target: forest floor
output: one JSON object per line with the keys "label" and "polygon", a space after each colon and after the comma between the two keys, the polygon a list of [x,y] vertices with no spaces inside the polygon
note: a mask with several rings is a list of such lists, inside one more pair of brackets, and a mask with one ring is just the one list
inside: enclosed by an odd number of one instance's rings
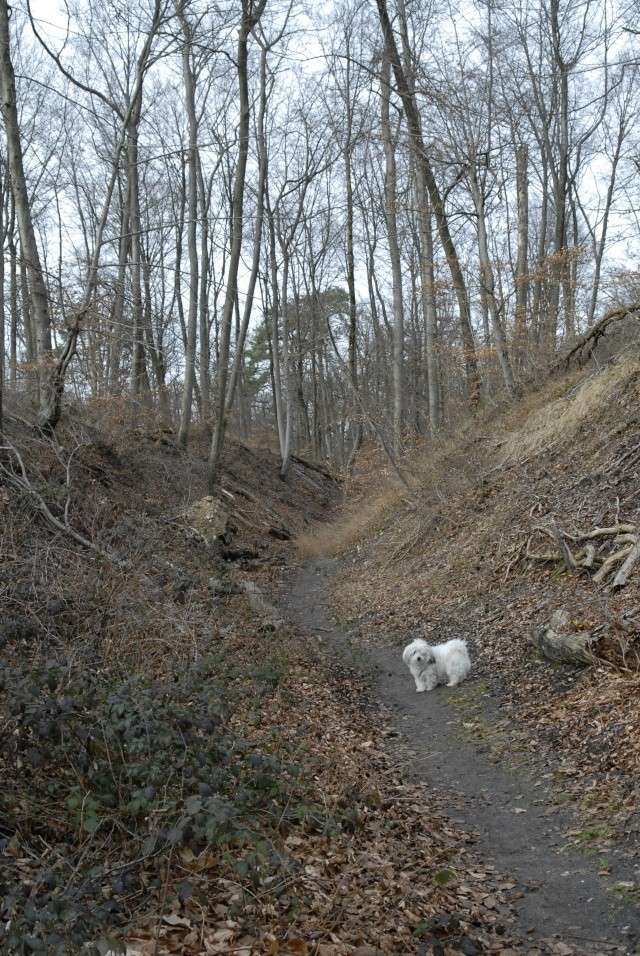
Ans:
{"label": "forest floor", "polygon": [[[586,953],[590,936],[596,951],[606,952],[605,939],[636,952],[640,895],[640,775],[639,576],[636,570],[622,586],[615,585],[615,569],[599,582],[596,566],[567,568],[552,532],[560,527],[575,557],[581,558],[581,541],[596,541],[601,562],[619,551],[623,530],[635,531],[640,522],[640,368],[635,358],[623,357],[557,381],[513,408],[473,424],[463,438],[417,456],[406,465],[415,489],[411,496],[388,480],[363,485],[358,499],[334,525],[325,524],[301,544],[308,557],[339,555],[338,567],[322,576],[338,629],[348,639],[354,659],[378,669],[371,682],[376,694],[392,708],[415,752],[411,766],[458,792],[456,818],[477,826],[482,851],[514,877],[539,882],[540,888],[520,904],[524,918],[539,933],[541,920],[560,933],[564,945]],[[403,646],[418,635],[436,642],[459,636],[469,641],[474,678],[459,689],[415,697],[400,658]],[[543,659],[535,642],[558,610],[565,611],[571,633],[594,639],[596,651],[587,667]]]}
{"label": "forest floor", "polygon": [[277,456],[265,449],[231,442],[226,455],[221,495],[212,501],[205,496],[206,443],[195,441],[188,454],[177,451],[170,437],[147,427],[106,427],[81,416],[65,421],[54,444],[32,434],[19,419],[9,420],[0,467],[0,649],[0,731],[5,742],[0,755],[0,952],[10,954],[198,954],[360,956],[395,953],[512,953],[514,917],[506,897],[513,887],[470,851],[471,835],[448,818],[448,802],[406,773],[393,722],[358,671],[301,634],[272,601],[286,571],[300,562],[290,540],[330,515],[342,496],[338,482],[312,464],[297,460],[286,483],[279,480]]}
{"label": "forest floor", "polygon": [[[142,424],[94,422],[85,414],[65,421],[56,444],[39,439],[11,419],[0,464],[0,649],[0,733],[0,951],[9,954],[205,954],[332,956],[527,954],[637,953],[640,715],[636,617],[640,601],[637,573],[620,590],[594,583],[592,567],[569,572],[546,540],[549,516],[574,537],[598,527],[640,524],[640,367],[629,359],[555,383],[511,409],[471,423],[460,439],[416,453],[408,465],[416,491],[410,500],[363,450],[360,475],[344,499],[341,483],[314,464],[298,458],[286,483],[279,480],[277,456],[265,448],[230,443],[219,497],[206,498],[204,436],[183,454],[168,436]],[[401,647],[416,634],[467,637],[475,670],[460,689],[416,696],[400,660]],[[598,654],[586,668],[542,660],[529,638],[559,607],[567,610],[574,628],[598,636]],[[616,548],[615,536],[595,539],[601,560]]]}
{"label": "forest floor", "polygon": [[[406,777],[426,784],[424,825],[428,827],[433,795],[455,825],[469,834],[488,900],[498,919],[515,920],[509,951],[527,953],[634,953],[640,936],[640,910],[628,888],[635,887],[638,871],[620,848],[610,843],[603,856],[590,851],[596,833],[579,849],[570,835],[584,832],[579,816],[558,799],[549,781],[552,762],[523,759],[522,749],[512,749],[509,736],[501,726],[500,694],[481,677],[473,677],[453,691],[442,687],[427,695],[416,695],[413,684],[395,648],[370,648],[364,658],[356,640],[340,629],[331,608],[331,580],[345,572],[335,561],[316,560],[288,575],[282,594],[282,605],[310,640],[320,640],[327,649],[362,672],[381,708],[389,713],[398,736],[394,744],[401,755]],[[458,874],[464,886],[467,876]]]}

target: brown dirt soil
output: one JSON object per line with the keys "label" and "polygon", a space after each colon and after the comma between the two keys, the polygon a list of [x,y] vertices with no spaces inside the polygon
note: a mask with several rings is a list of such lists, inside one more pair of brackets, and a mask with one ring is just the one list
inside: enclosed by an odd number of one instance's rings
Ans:
{"label": "brown dirt soil", "polygon": [[[640,912],[628,891],[631,868],[615,855],[608,858],[605,875],[602,860],[596,863],[584,843],[578,848],[570,848],[566,830],[587,835],[596,831],[576,828],[571,811],[558,806],[542,768],[523,766],[507,735],[497,733],[499,703],[489,681],[473,675],[461,686],[417,695],[396,648],[369,646],[363,657],[361,645],[333,622],[327,585],[342,570],[330,561],[320,559],[290,573],[282,590],[282,605],[308,636],[308,640],[326,648],[362,673],[381,713],[388,713],[399,737],[395,747],[402,756],[407,777],[422,786],[424,808],[441,807],[454,822],[468,830],[481,873],[504,874],[495,884],[485,884],[487,906],[496,901],[495,886],[501,887],[500,903],[511,903],[510,952],[533,954],[550,953],[601,956],[605,953],[635,954],[640,930]],[[469,880],[460,872],[460,892],[466,892]]]}
{"label": "brown dirt soil", "polygon": [[[469,835],[446,818],[436,796],[405,777],[396,752],[396,733],[354,670],[318,652],[287,625],[268,599],[293,551],[282,530],[295,534],[327,514],[339,497],[339,484],[298,460],[287,483],[279,481],[274,453],[233,442],[226,453],[223,486],[234,535],[212,548],[188,523],[189,506],[205,494],[205,442],[181,454],[165,436],[140,429],[135,440],[76,421],[64,423],[55,445],[35,438],[16,422],[5,436],[22,457],[31,488],[17,489],[14,479],[21,474],[13,450],[2,459],[0,554],[1,645],[0,726],[6,745],[0,754],[0,934],[1,952],[18,953],[27,936],[34,951],[56,956],[79,953],[101,931],[99,951],[105,953],[126,933],[130,954],[279,953],[337,956],[424,952],[510,953],[510,883],[468,852]],[[216,798],[216,782],[202,777],[213,746],[228,752],[219,770],[234,769],[234,800],[251,786],[260,796],[249,822],[243,817],[229,843],[202,842],[180,828],[190,805]],[[139,738],[127,743],[127,723],[138,704],[141,700],[143,756],[160,782],[140,790],[128,783]],[[34,490],[57,518],[113,557],[107,560],[47,523],[39,509]],[[147,711],[169,737],[177,735],[175,753],[148,734]],[[211,683],[203,696],[200,666],[206,663]],[[98,929],[83,929],[88,916],[97,918]],[[267,772],[272,758],[281,769],[274,778]],[[170,832],[162,825],[169,812],[175,822]],[[211,704],[215,717],[201,716]]]}
{"label": "brown dirt soil", "polygon": [[[640,637],[640,573],[637,568],[622,590],[596,584],[588,571],[568,572],[560,559],[542,562],[526,554],[554,550],[549,537],[536,529],[555,520],[562,530],[576,535],[620,522],[640,523],[640,367],[635,358],[622,356],[601,369],[573,375],[490,420],[478,421],[461,442],[431,450],[430,458],[410,463],[419,489],[411,503],[402,492],[389,487],[375,500],[368,499],[366,515],[356,505],[344,525],[326,526],[302,544],[305,552],[345,554],[331,590],[340,619],[362,647],[400,648],[419,633],[436,642],[455,636],[468,639],[476,672],[499,697],[501,723],[509,746],[538,757],[557,786],[559,799],[573,801],[589,821],[630,854],[638,853],[640,754],[640,675],[637,670],[637,650]],[[601,658],[588,668],[557,664],[541,659],[530,640],[532,631],[544,625],[556,608],[567,609],[575,629],[607,633]],[[568,839],[578,844],[585,838],[582,829]],[[603,558],[616,545],[602,547]]]}

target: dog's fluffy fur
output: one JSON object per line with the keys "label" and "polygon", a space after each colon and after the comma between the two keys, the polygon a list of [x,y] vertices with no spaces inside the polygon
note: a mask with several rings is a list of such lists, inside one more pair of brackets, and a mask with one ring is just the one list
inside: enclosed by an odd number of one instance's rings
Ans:
{"label": "dog's fluffy fur", "polygon": [[416,683],[416,691],[419,693],[432,690],[439,684],[445,684],[450,687],[454,687],[466,678],[470,670],[471,665],[466,642],[460,639],[454,639],[439,645],[430,645],[425,640],[417,638],[405,648],[402,656]]}

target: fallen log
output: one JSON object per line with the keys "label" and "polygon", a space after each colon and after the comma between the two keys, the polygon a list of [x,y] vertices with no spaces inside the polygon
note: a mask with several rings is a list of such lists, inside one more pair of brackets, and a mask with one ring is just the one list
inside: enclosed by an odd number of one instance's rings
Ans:
{"label": "fallen log", "polygon": [[530,637],[531,641],[544,657],[554,661],[583,665],[591,664],[596,659],[595,648],[602,635],[593,631],[575,631],[571,629],[570,615],[563,609],[554,612],[546,625],[532,629]]}
{"label": "fallen log", "polygon": [[243,548],[225,547],[221,549],[220,554],[223,560],[231,562],[231,561],[248,560],[257,560],[261,558],[260,552],[252,548]]}
{"label": "fallen log", "polygon": [[341,484],[341,479],[334,475],[324,468],[316,463],[311,462],[300,456],[293,454],[291,456],[292,461],[296,462],[302,466],[318,473],[328,480],[337,484]]}
{"label": "fallen log", "polygon": [[552,370],[556,372],[566,370],[574,359],[580,365],[584,364],[591,356],[599,339],[606,333],[609,326],[615,322],[631,316],[636,317],[640,311],[640,304],[637,303],[614,309],[608,312],[583,335],[578,338],[570,350],[558,360]]}

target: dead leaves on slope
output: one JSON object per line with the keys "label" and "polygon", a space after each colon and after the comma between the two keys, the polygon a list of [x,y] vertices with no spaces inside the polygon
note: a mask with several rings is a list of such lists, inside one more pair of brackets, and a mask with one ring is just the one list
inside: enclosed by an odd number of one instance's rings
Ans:
{"label": "dead leaves on slope", "polygon": [[[258,722],[244,724],[254,743],[264,753],[282,747],[304,766],[319,800],[298,823],[274,821],[268,825],[273,848],[289,859],[291,878],[257,884],[221,875],[214,859],[210,869],[198,858],[181,858],[182,877],[194,885],[194,898],[171,905],[129,941],[131,956],[230,954],[245,956],[382,956],[401,953],[502,953],[507,945],[512,915],[509,903],[516,886],[473,858],[467,848],[474,838],[456,828],[439,810],[436,797],[422,785],[408,785],[384,745],[386,730],[377,702],[369,702],[356,676],[344,669],[330,678],[320,662],[297,657],[275,693],[261,700]],[[245,718],[235,717],[237,733]],[[206,889],[206,901],[197,888]]]}

